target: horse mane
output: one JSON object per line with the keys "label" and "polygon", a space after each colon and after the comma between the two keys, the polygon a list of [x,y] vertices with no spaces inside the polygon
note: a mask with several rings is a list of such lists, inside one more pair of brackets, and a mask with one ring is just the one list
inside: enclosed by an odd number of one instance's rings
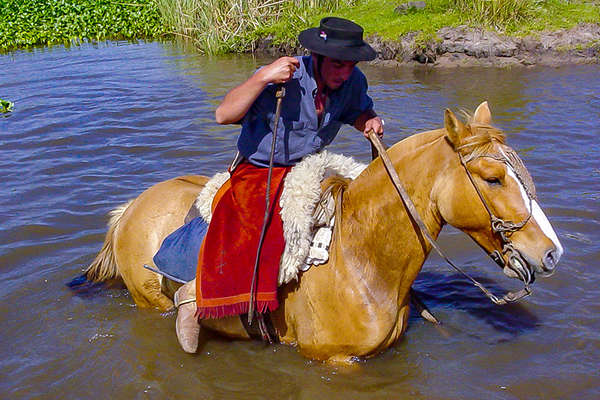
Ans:
{"label": "horse mane", "polygon": [[344,177],[340,175],[333,175],[324,179],[321,185],[321,190],[322,192],[321,197],[325,193],[332,193],[335,199],[342,192],[346,190],[349,184],[352,180]]}
{"label": "horse mane", "polygon": [[491,153],[494,143],[505,144],[505,135],[501,130],[491,125],[479,122],[473,121],[473,115],[463,110],[462,113],[465,117],[467,121],[465,125],[465,130],[468,132],[463,139],[461,143],[456,149],[459,152],[465,157],[465,163],[482,155]]}

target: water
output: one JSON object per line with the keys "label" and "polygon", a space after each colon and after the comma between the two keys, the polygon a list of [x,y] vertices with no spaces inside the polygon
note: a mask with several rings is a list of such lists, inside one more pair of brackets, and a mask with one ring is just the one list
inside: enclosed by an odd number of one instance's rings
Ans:
{"label": "water", "polygon": [[[391,349],[350,369],[328,366],[302,358],[294,348],[224,340],[207,334],[197,356],[180,352],[174,333],[174,314],[138,309],[123,286],[115,284],[84,292],[73,292],[63,285],[83,270],[101,247],[109,211],[158,181],[185,174],[211,174],[223,170],[233,155],[238,127],[215,125],[212,112],[224,94],[267,60],[248,56],[208,58],[172,43],[137,43],[113,42],[69,48],[57,47],[0,55],[0,97],[16,102],[13,114],[0,118],[0,166],[2,186],[0,193],[0,328],[0,398],[191,398],[378,399],[401,398],[445,399],[598,398],[600,394],[599,288],[600,224],[600,65],[542,68],[436,70],[363,66],[375,104],[386,122],[386,143],[392,143],[414,132],[442,127],[444,108],[473,110],[481,101],[488,100],[497,126],[506,132],[509,144],[519,151],[535,181],[540,202],[567,251],[555,276],[535,282],[533,295],[517,305],[496,308],[433,255],[426,264],[415,286],[443,325],[440,329],[412,315],[406,335]],[[463,234],[447,228],[440,241],[452,257],[495,290],[502,291],[513,286]],[[359,132],[344,128],[330,149],[368,161],[370,148]]]}

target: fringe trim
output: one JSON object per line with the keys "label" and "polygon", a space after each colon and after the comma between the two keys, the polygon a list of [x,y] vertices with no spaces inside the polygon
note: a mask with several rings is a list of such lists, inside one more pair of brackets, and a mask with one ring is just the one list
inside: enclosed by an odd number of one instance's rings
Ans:
{"label": "fringe trim", "polygon": [[[248,313],[249,309],[249,301],[234,304],[208,307],[197,307],[196,316],[199,319],[216,319],[239,315]],[[256,312],[263,313],[274,311],[278,306],[278,300],[272,300],[270,301],[256,301]]]}

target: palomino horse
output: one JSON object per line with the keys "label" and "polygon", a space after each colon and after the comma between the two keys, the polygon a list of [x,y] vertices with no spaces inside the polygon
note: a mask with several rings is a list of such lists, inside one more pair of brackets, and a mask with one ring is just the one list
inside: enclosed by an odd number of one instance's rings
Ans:
{"label": "palomino horse", "polygon": [[[410,288],[432,247],[409,217],[378,157],[354,181],[332,180],[331,185],[339,185],[335,229],[328,263],[311,269],[280,289],[280,306],[271,316],[281,342],[297,345],[301,353],[310,358],[341,362],[376,354],[392,345],[407,328]],[[508,276],[521,278],[527,284],[533,281],[535,273],[546,277],[552,273],[563,251],[555,233],[537,203],[531,178],[525,169],[516,170],[508,159],[516,155],[505,143],[503,134],[491,126],[491,116],[487,103],[482,103],[465,126],[450,110],[445,112],[445,128],[413,135],[394,145],[387,152],[424,223],[435,239],[446,222],[465,232],[489,254],[498,251],[507,266],[503,269]],[[179,227],[207,178],[198,176],[185,176],[166,181],[151,187],[134,200],[114,211],[103,248],[86,272],[88,279],[101,280],[121,276],[138,306],[167,310],[174,307],[160,276],[144,268],[143,264],[150,264],[165,237]],[[201,321],[203,326],[231,337],[248,338],[239,317],[221,319]],[[513,229],[499,233],[492,230],[492,215],[510,223]],[[506,239],[513,251],[506,252]],[[521,260],[516,264],[510,261],[516,256]]]}

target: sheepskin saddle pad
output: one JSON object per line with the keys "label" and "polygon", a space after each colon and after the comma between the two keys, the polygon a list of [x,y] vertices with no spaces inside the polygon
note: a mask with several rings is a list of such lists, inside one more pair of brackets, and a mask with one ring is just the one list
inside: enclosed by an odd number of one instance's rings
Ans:
{"label": "sheepskin saddle pad", "polygon": [[[284,187],[280,198],[281,214],[283,224],[285,247],[280,263],[278,284],[282,285],[296,279],[299,272],[307,269],[307,265],[319,263],[319,257],[315,257],[311,249],[312,238],[323,236],[318,234],[319,227],[325,227],[331,230],[333,211],[335,207],[330,193],[328,198],[321,199],[321,183],[325,178],[335,175],[350,179],[354,179],[366,168],[366,164],[359,163],[352,158],[325,151],[308,156],[294,166],[284,179]],[[222,172],[214,175],[200,192],[196,200],[195,205],[200,215],[206,222],[210,223],[212,201],[219,188],[229,179],[229,172]],[[320,262],[328,261],[326,257],[320,256]]]}

